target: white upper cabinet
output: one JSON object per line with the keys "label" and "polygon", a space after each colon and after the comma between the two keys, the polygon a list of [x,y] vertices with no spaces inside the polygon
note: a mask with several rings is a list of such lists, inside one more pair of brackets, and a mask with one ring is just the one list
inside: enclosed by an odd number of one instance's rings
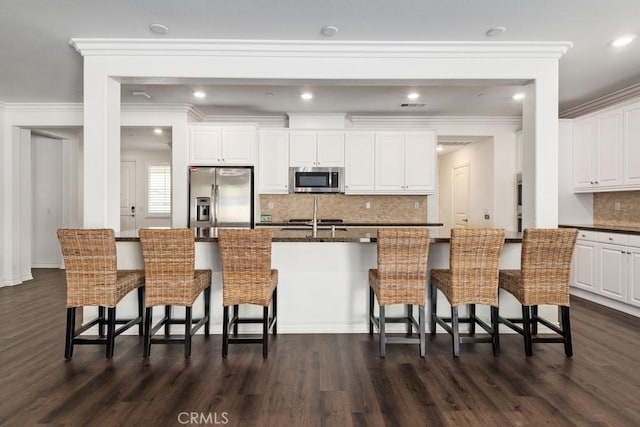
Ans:
{"label": "white upper cabinet", "polygon": [[260,131],[259,150],[259,193],[266,194],[281,194],[288,193],[289,141],[289,132],[285,130],[264,130]]}
{"label": "white upper cabinet", "polygon": [[290,131],[289,158],[291,167],[344,167],[344,144],[345,132],[341,131]]}
{"label": "white upper cabinet", "polygon": [[622,110],[618,109],[598,116],[596,118],[596,127],[597,131],[596,144],[596,160],[595,164],[596,170],[596,174],[594,178],[597,186],[608,186],[619,185],[623,183],[623,140],[622,136],[623,126],[623,117]]}
{"label": "white upper cabinet", "polygon": [[435,170],[436,166],[435,133],[431,131],[411,131],[405,132],[388,131],[384,132],[376,132],[375,139],[375,189],[377,193],[396,194],[402,193],[421,194],[433,194],[435,190]]}
{"label": "white upper cabinet", "polygon": [[198,126],[189,127],[189,141],[190,147],[189,156],[190,164],[197,165],[251,165],[255,163],[254,156],[257,132],[255,126]]}
{"label": "white upper cabinet", "polygon": [[355,194],[370,193],[375,190],[375,132],[347,132],[345,135],[345,194]]}
{"label": "white upper cabinet", "polygon": [[640,188],[640,102],[624,108],[624,184]]}

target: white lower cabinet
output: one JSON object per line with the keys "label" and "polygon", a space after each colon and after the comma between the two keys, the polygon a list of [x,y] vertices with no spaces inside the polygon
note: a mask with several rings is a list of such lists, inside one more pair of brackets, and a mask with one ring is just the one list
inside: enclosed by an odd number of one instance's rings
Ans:
{"label": "white lower cabinet", "polygon": [[580,230],[576,244],[574,255],[572,277],[572,287],[588,291],[609,299],[640,307],[640,236],[615,233],[599,232]]}

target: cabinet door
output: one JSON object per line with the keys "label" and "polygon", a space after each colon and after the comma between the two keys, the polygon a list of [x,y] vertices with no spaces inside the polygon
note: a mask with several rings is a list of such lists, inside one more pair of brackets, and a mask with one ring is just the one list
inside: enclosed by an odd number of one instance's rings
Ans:
{"label": "cabinet door", "polygon": [[412,193],[431,194],[435,194],[435,161],[436,157],[435,144],[435,134],[432,132],[406,132],[404,136],[405,178],[405,190]]}
{"label": "cabinet door", "polygon": [[624,143],[624,184],[640,185],[640,103],[638,103],[625,108],[624,121],[625,136]]}
{"label": "cabinet door", "polygon": [[597,242],[578,240],[577,239],[574,254],[572,277],[572,285],[577,288],[593,292],[596,292],[597,268]]}
{"label": "cabinet door", "polygon": [[574,130],[573,148],[572,152],[573,162],[573,189],[588,189],[594,186],[593,167],[593,153],[595,141],[595,122],[593,118],[576,120]]}
{"label": "cabinet door", "polygon": [[312,167],[316,166],[316,131],[290,131],[290,137],[289,152],[290,166],[299,167]]}
{"label": "cabinet door", "polygon": [[623,128],[623,119],[622,110],[613,110],[597,117],[597,146],[596,160],[597,170],[595,179],[596,187],[601,187],[619,185],[623,184],[623,140],[622,136]]}
{"label": "cabinet door", "polygon": [[621,301],[626,301],[627,275],[626,263],[627,259],[626,250],[625,246],[602,244],[599,244],[599,258],[600,270],[598,280],[598,292],[609,298]]}
{"label": "cabinet door", "polygon": [[375,136],[375,190],[379,193],[395,193],[404,191],[404,145],[402,132],[377,132]]}
{"label": "cabinet door", "polygon": [[265,194],[279,194],[288,193],[289,146],[289,131],[264,131],[260,133],[259,149],[260,153],[260,161],[259,163],[260,177],[259,192]]}
{"label": "cabinet door", "polygon": [[628,261],[628,302],[633,305],[640,306],[640,248],[629,248]]}
{"label": "cabinet door", "polygon": [[190,163],[196,165],[213,165],[221,163],[221,128],[190,128]]}
{"label": "cabinet door", "polygon": [[370,192],[374,190],[375,176],[374,172],[375,168],[375,141],[373,132],[348,132],[345,136],[345,193],[349,194],[353,194]]}
{"label": "cabinet door", "polygon": [[221,163],[242,165],[253,164],[253,154],[256,132],[255,128],[222,128],[221,133]]}
{"label": "cabinet door", "polygon": [[323,167],[344,167],[345,163],[345,147],[344,143],[345,133],[337,131],[335,132],[317,132],[316,166]]}

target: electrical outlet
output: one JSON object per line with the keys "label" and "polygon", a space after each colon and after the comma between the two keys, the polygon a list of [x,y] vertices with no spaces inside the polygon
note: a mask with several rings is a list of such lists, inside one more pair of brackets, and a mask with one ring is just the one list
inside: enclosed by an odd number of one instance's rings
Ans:
{"label": "electrical outlet", "polygon": [[615,202],[614,205],[614,211],[620,211],[621,209],[621,207],[620,202]]}
{"label": "electrical outlet", "polygon": [[416,210],[420,208],[420,204],[417,200],[415,203],[414,201],[414,209],[416,209]]}
{"label": "electrical outlet", "polygon": [[368,201],[366,202],[365,203],[365,209],[370,209],[371,207],[371,203],[372,202]]}
{"label": "electrical outlet", "polygon": [[268,202],[268,209],[270,209],[270,210],[274,208],[274,203],[272,202]]}

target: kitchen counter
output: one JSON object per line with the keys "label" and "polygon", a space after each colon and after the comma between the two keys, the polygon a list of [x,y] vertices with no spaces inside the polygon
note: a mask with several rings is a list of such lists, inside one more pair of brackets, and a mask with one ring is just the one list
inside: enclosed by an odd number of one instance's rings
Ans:
{"label": "kitchen counter", "polygon": [[561,228],[576,228],[586,230],[599,231],[603,232],[616,233],[629,234],[640,235],[640,227],[636,227],[602,224],[575,224],[571,225],[567,224],[562,224],[558,226]]}

